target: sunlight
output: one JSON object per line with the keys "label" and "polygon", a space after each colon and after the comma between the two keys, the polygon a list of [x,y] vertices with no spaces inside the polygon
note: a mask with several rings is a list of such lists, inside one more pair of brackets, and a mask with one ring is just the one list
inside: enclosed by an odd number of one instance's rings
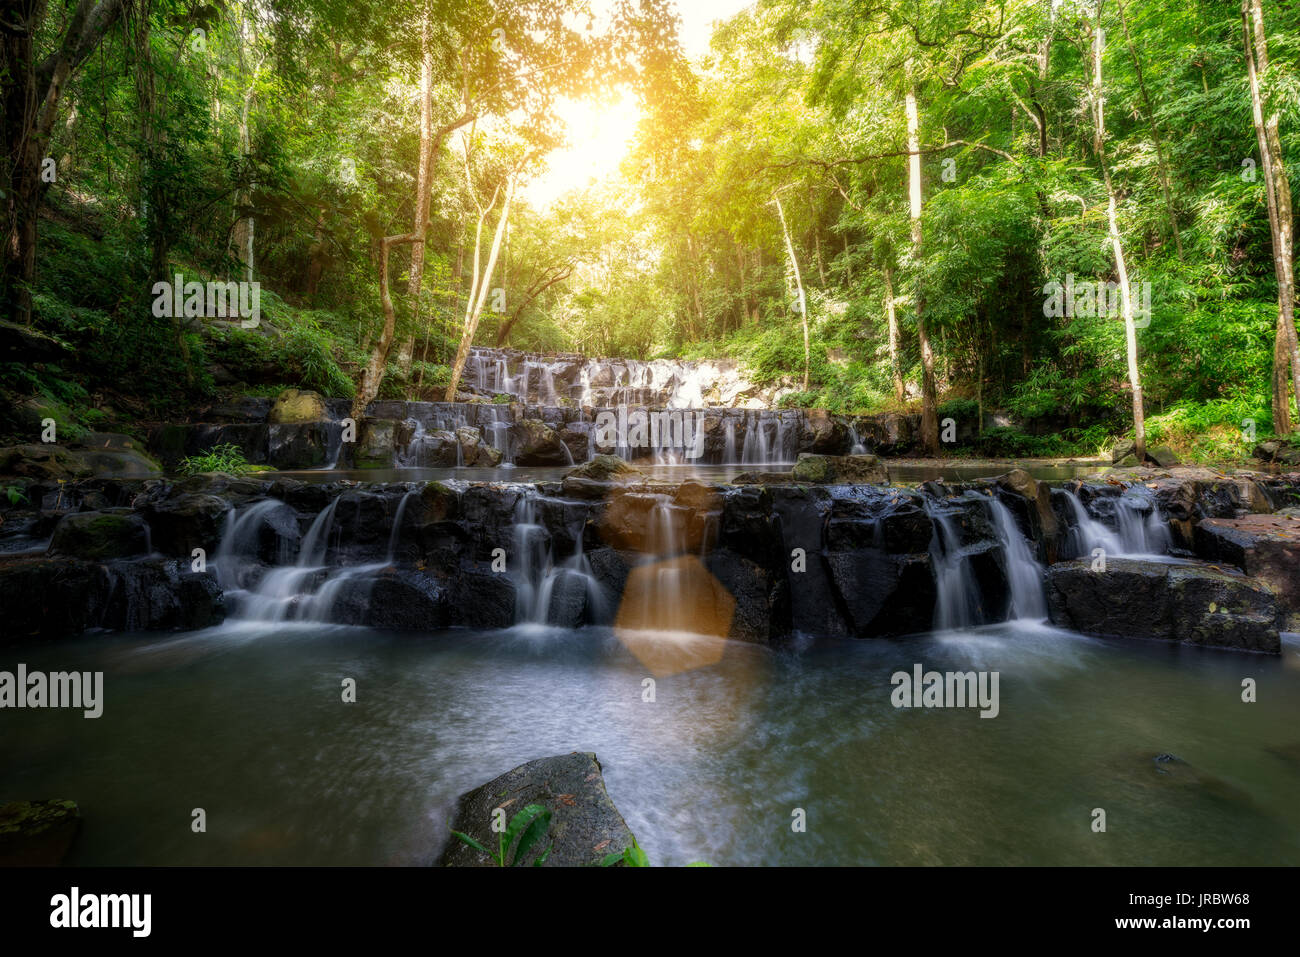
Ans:
{"label": "sunlight", "polygon": [[567,193],[601,181],[615,173],[630,148],[643,111],[633,95],[624,92],[620,98],[607,102],[565,99],[558,105],[556,113],[564,121],[569,145],[554,151],[547,157],[545,170],[520,191],[530,204],[539,209],[545,208]]}
{"label": "sunlight", "polygon": [[[607,102],[565,99],[559,103],[555,113],[565,122],[568,146],[554,151],[546,158],[544,170],[520,191],[533,207],[543,210],[567,193],[602,181],[616,173],[627,154],[644,111],[633,95],[625,92],[618,99]],[[731,17],[751,4],[753,0],[696,0],[689,4],[677,6],[680,17],[679,36],[685,55],[694,62],[707,53],[714,23]],[[603,23],[608,3],[598,0],[593,4],[597,24]]]}

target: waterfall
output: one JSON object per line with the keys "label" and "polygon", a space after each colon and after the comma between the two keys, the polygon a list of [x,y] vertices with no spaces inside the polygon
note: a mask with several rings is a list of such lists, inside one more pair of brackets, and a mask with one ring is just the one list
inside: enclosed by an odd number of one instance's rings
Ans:
{"label": "waterfall", "polygon": [[[240,515],[229,520],[218,548],[216,567],[218,579],[228,594],[239,599],[230,619],[263,622],[280,622],[288,620],[328,621],[335,600],[345,583],[355,578],[373,575],[387,566],[389,562],[368,564],[331,570],[325,566],[329,535],[340,498],[336,497],[313,520],[302,540],[296,562],[267,569],[253,586],[244,588],[243,580],[253,577],[262,567],[256,556],[257,536],[262,517],[275,508],[284,507],[284,503],[274,499],[257,503]],[[396,541],[390,540],[390,552]]]}
{"label": "waterfall", "polygon": [[736,424],[734,418],[727,418],[724,427],[724,443],[723,460],[722,464],[732,465],[738,463],[736,445]]}
{"label": "waterfall", "polygon": [[1166,554],[1172,545],[1172,536],[1167,524],[1161,518],[1152,493],[1143,486],[1130,486],[1116,502],[1116,512],[1121,542],[1129,553],[1156,554]]}
{"label": "waterfall", "polygon": [[583,588],[586,605],[584,617],[602,620],[608,612],[604,594],[583,551],[581,534],[578,535],[574,554],[560,564],[555,564],[552,546],[545,528],[537,521],[535,491],[525,491],[515,506],[515,562],[511,575],[516,587],[515,621],[518,625],[574,624],[578,622],[559,622],[555,620],[560,610],[552,607],[556,586],[575,576]]}
{"label": "waterfall", "polygon": [[223,590],[229,591],[242,588],[240,570],[237,566],[238,558],[249,553],[256,553],[257,539],[262,517],[282,504],[275,499],[267,499],[238,512],[232,508],[227,512],[223,531],[213,563],[217,578]]}
{"label": "waterfall", "polygon": [[399,540],[402,522],[408,501],[419,493],[414,489],[410,489],[405,493],[400,501],[394,517],[393,525],[388,542],[386,563],[391,565],[394,561],[396,548]]}
{"label": "waterfall", "polygon": [[937,595],[933,627],[938,631],[959,630],[972,627],[983,623],[979,600],[980,590],[967,554],[960,544],[960,534],[951,515],[944,512],[938,503],[926,502],[934,529],[930,547],[930,555],[935,578]]}
{"label": "waterfall", "polygon": [[851,421],[848,426],[852,444],[851,449],[851,454],[858,455],[867,453],[867,449],[854,425]]}
{"label": "waterfall", "polygon": [[993,520],[1004,549],[1005,567],[1010,593],[1010,605],[1007,617],[1011,619],[1046,619],[1047,611],[1043,588],[1043,571],[1033,554],[1029,544],[1007,506],[995,497],[989,500]]}
{"label": "waterfall", "polygon": [[741,459],[742,464],[770,464],[770,455],[768,437],[761,418],[758,412],[752,412],[747,420],[746,430]]}
{"label": "waterfall", "polygon": [[1075,491],[1064,489],[1074,521],[1068,533],[1077,557],[1089,557],[1094,549],[1101,548],[1110,557],[1166,554],[1172,545],[1172,537],[1167,525],[1161,518],[1151,493],[1144,488],[1134,486],[1113,500],[1117,530],[1113,530],[1101,521],[1091,516]]}

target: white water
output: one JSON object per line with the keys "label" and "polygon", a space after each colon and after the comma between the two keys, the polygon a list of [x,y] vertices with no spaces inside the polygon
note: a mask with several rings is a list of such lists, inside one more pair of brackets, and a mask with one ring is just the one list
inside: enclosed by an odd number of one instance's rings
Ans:
{"label": "white water", "polygon": [[934,536],[931,542],[930,553],[936,585],[937,597],[933,624],[937,632],[969,628],[983,623],[978,604],[979,588],[967,555],[960,545],[960,534],[951,515],[945,513],[937,503],[926,503],[934,528]]}
{"label": "white water", "polygon": [[993,520],[1004,549],[1006,571],[1010,595],[1007,619],[1046,619],[1047,611],[1043,588],[1043,569],[1036,559],[1027,540],[1007,506],[995,497],[989,500]]}
{"label": "white water", "polygon": [[1113,529],[1090,514],[1076,493],[1069,489],[1064,489],[1074,521],[1068,534],[1078,557],[1087,557],[1100,547],[1108,557],[1159,556],[1165,555],[1172,545],[1172,537],[1167,524],[1162,520],[1149,492],[1144,489],[1129,489],[1115,500],[1115,514],[1118,530]]}

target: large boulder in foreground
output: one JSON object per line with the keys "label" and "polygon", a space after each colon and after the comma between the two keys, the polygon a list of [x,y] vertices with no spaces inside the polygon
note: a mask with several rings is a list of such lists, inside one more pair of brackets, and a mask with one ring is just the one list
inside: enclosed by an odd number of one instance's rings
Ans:
{"label": "large boulder in foreground", "polygon": [[1200,564],[1178,564],[1136,559],[1108,559],[1104,570],[1093,570],[1093,559],[1087,558],[1050,565],[1045,579],[1052,623],[1087,634],[1172,641],[1221,648],[1279,654],[1281,614],[1275,593],[1268,585],[1240,574]]}
{"label": "large boulder in foreground", "polygon": [[1252,514],[1232,519],[1220,518],[1203,520],[1194,527],[1194,546],[1198,556],[1208,561],[1234,565],[1246,574],[1269,584],[1277,594],[1292,631],[1300,626],[1300,516],[1285,514]]}
{"label": "large boulder in foreground", "polygon": [[[607,854],[621,853],[631,845],[634,838],[606,790],[600,765],[594,752],[576,752],[528,762],[459,797],[451,827],[496,850],[500,836],[492,831],[493,811],[501,807],[507,821],[528,804],[540,805],[553,813],[549,831],[528,854],[522,863],[530,865],[548,845],[552,848],[543,866],[598,866]],[[488,856],[451,835],[438,861],[439,866],[497,866]]]}

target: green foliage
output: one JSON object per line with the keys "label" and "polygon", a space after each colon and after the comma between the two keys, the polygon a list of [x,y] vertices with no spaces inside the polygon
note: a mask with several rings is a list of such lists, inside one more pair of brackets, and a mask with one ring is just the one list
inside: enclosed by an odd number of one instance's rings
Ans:
{"label": "green foliage", "polygon": [[[600,866],[605,867],[614,866],[621,863],[624,867],[651,867],[650,860],[633,836],[631,845],[621,852],[612,852],[601,859]],[[710,867],[708,863],[701,861],[697,861],[686,865],[690,867]]]}
{"label": "green foliage", "polygon": [[[546,836],[552,819],[552,812],[536,804],[530,804],[518,811],[510,820],[504,830],[500,832],[497,850],[491,850],[467,834],[452,829],[451,833],[464,843],[486,854],[499,866],[521,866],[526,859],[528,852]],[[549,856],[552,845],[547,845],[533,862],[531,866],[541,866]]]}
{"label": "green foliage", "polygon": [[178,464],[178,470],[181,474],[190,475],[219,472],[234,475],[244,474],[255,471],[256,467],[247,462],[243,451],[240,447],[230,443],[216,445],[199,455],[186,457]]}
{"label": "green foliage", "polygon": [[21,504],[29,504],[29,500],[24,488],[17,485],[5,485],[0,491],[8,502],[10,506],[17,506]]}

